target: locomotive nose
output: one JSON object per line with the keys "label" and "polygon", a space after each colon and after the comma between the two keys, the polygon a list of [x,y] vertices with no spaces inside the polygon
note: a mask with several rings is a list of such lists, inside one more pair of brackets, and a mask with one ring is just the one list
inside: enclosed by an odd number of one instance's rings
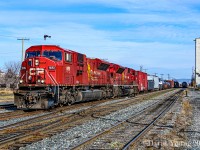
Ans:
{"label": "locomotive nose", "polygon": [[32,59],[28,59],[27,68],[28,68],[27,71],[28,69],[27,75],[28,83],[34,84],[38,84],[42,83],[42,85],[45,81],[44,77],[45,69],[42,67],[41,67],[39,58],[33,59],[35,58],[30,58]]}

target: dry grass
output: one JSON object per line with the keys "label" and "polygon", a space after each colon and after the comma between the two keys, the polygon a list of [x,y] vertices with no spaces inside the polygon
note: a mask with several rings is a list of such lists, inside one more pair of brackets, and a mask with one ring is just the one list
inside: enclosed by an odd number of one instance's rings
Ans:
{"label": "dry grass", "polygon": [[185,117],[186,115],[186,117],[191,115],[192,111],[192,107],[188,100],[186,100],[182,102],[182,112],[181,112]]}
{"label": "dry grass", "polygon": [[14,99],[13,91],[10,89],[4,88],[6,89],[0,89],[0,102],[9,101]]}
{"label": "dry grass", "polygon": [[110,147],[113,149],[118,149],[122,147],[123,145],[124,144],[117,141],[110,143]]}
{"label": "dry grass", "polygon": [[0,89],[0,102],[4,102],[11,101],[12,99],[12,102],[14,98],[13,91],[9,89]]}
{"label": "dry grass", "polygon": [[1,96],[5,95],[9,95],[13,94],[13,91],[9,89],[5,88],[6,89],[0,89],[0,94]]}

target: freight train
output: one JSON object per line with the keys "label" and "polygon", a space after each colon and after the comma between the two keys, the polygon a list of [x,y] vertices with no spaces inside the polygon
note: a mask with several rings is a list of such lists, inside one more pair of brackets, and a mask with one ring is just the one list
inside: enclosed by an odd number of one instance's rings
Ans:
{"label": "freight train", "polygon": [[47,109],[56,105],[71,104],[78,102],[98,99],[98,100],[102,99],[109,98],[124,96],[134,96],[140,92],[147,91],[147,74],[143,72],[137,71],[131,68],[124,67],[117,64],[111,63],[101,59],[95,58],[94,59],[86,57],[86,55],[68,49],[64,49],[58,46],[52,45],[40,45],[38,46],[32,46],[26,50],[25,59],[22,63],[21,67],[20,76],[19,87],[14,92],[14,104],[20,109]]}
{"label": "freight train", "polygon": [[[72,104],[76,102],[80,102],[125,96],[134,96],[141,92],[145,92],[148,91],[148,85],[147,74],[141,71],[137,71],[131,68],[126,67],[97,58],[90,58],[85,55],[72,50],[62,48],[58,46],[54,45],[39,45],[37,46],[32,46],[26,50],[25,57],[24,61],[22,63],[20,73],[20,79],[18,87],[14,92],[14,103],[18,109],[48,109],[55,106],[60,105],[68,105]],[[154,85],[153,86],[158,89],[159,85]],[[156,83],[158,83],[157,78],[156,76]]]}

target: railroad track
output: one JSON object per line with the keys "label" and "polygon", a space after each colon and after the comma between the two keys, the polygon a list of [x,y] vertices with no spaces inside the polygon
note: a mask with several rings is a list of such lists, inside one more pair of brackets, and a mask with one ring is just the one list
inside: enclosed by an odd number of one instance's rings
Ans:
{"label": "railroad track", "polygon": [[[41,114],[42,113],[47,111],[40,110],[31,112],[25,112],[22,110],[15,110],[14,112],[10,112],[0,113],[0,121],[5,121],[11,119],[25,117],[33,115]],[[109,100],[93,101],[90,102],[77,104],[69,106],[65,106],[61,108],[56,108],[50,111],[54,112],[65,111],[66,109],[69,110],[78,109],[82,107],[92,106],[95,107],[95,106],[104,102],[114,101],[114,103],[116,99],[111,100],[110,98]],[[170,91],[171,90],[167,90],[163,91],[157,91],[150,93],[145,93],[140,95],[136,97],[126,98],[128,99],[123,99],[123,101],[127,101],[131,99],[141,99],[146,97],[147,95],[148,97],[149,98],[155,96],[156,94],[160,94],[164,93],[168,91]],[[11,108],[13,105],[15,109],[16,108],[12,103]],[[11,106],[7,105],[9,106],[5,108],[7,108]]]}
{"label": "railroad track", "polygon": [[[26,145],[40,140],[46,137],[48,137],[79,125],[90,120],[94,120],[97,115],[102,117],[113,112],[126,107],[130,105],[133,105],[140,102],[138,99],[143,99],[141,100],[145,101],[145,95],[141,96],[139,96],[133,99],[133,98],[122,100],[124,99],[108,104],[104,105],[100,103],[96,105],[89,106],[84,109],[81,109],[75,112],[67,113],[60,112],[60,110],[64,110],[64,108],[60,108],[59,111],[54,111],[45,115],[40,116],[30,119],[19,122],[6,126],[0,128],[0,149],[4,149],[8,148],[10,149],[14,148],[18,148]],[[152,93],[147,96],[149,97],[153,97],[157,93]],[[157,92],[160,93],[165,93],[163,92]]]}
{"label": "railroad track", "polygon": [[7,109],[9,108],[12,109],[17,107],[13,104],[1,104],[0,107],[0,109]]}
{"label": "railroad track", "polygon": [[154,123],[166,113],[173,105],[179,97],[182,92],[182,90],[164,100],[154,104],[146,109],[142,110],[136,114],[130,117],[125,120],[119,122],[110,128],[90,138],[79,144],[74,147],[70,148],[76,150],[85,149],[121,149],[126,150],[128,149],[138,141],[146,132],[150,130]]}

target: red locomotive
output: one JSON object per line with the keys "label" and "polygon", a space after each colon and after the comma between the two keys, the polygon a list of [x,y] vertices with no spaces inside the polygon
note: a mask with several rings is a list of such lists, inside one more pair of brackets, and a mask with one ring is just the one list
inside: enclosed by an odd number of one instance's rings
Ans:
{"label": "red locomotive", "polygon": [[47,109],[56,105],[71,104],[77,102],[116,97],[125,95],[130,96],[138,94],[138,92],[147,90],[147,74],[130,68],[123,67],[117,64],[112,63],[96,58],[95,59],[87,58],[86,55],[70,50],[61,48],[61,47],[53,45],[41,45],[39,46],[32,46],[26,50],[25,59],[22,63],[20,74],[20,80],[19,87],[14,93],[14,102],[17,108],[24,109]]}

